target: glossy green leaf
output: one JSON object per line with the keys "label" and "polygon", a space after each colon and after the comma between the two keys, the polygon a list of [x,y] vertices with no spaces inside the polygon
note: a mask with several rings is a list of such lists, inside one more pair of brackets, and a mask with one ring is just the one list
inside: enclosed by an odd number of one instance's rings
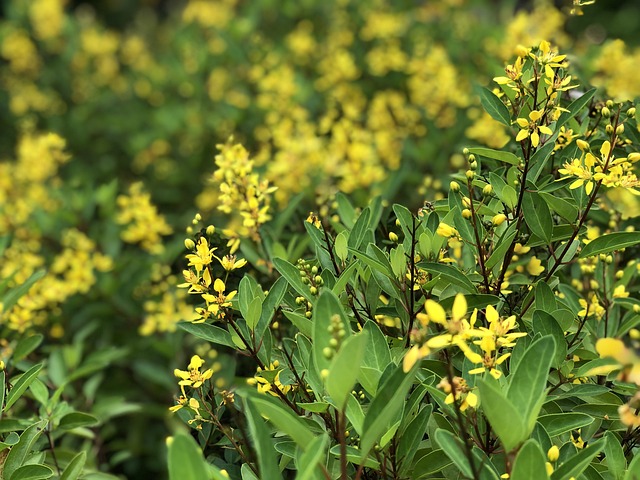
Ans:
{"label": "glossy green leaf", "polygon": [[178,327],[199,338],[212,343],[236,348],[236,346],[229,332],[217,326],[204,323],[178,322]]}
{"label": "glossy green leaf", "polygon": [[79,477],[83,470],[86,460],[86,456],[87,456],[85,451],[81,451],[73,457],[64,470],[60,476],[60,480],[75,480]]}
{"label": "glossy green leaf", "polygon": [[640,455],[635,455],[632,461],[631,461],[624,477],[624,480],[640,480]]}
{"label": "glossy green leaf", "polygon": [[470,153],[492,159],[507,163],[511,165],[519,165],[520,159],[516,155],[510,152],[502,150],[496,150],[488,148],[480,147],[468,148]]}
{"label": "glossy green leaf", "polygon": [[567,200],[551,194],[542,192],[539,192],[539,196],[546,202],[550,209],[569,222],[575,222],[578,215],[578,209],[574,204]]}
{"label": "glossy green leaf", "polygon": [[64,430],[69,430],[80,427],[92,426],[98,424],[98,419],[94,416],[86,413],[80,412],[72,412],[63,416],[61,419],[58,427]]}
{"label": "glossy green leaf", "polygon": [[516,222],[513,222],[507,229],[497,243],[491,254],[485,263],[485,267],[489,270],[493,269],[494,266],[502,266],[505,256],[511,245],[517,233],[516,230]]}
{"label": "glossy green leaf", "polygon": [[304,297],[308,301],[313,302],[314,298],[311,294],[308,286],[303,283],[301,279],[300,272],[294,265],[281,258],[273,258],[272,263],[281,275],[285,278],[298,294]]}
{"label": "glossy green leaf", "polygon": [[250,401],[244,401],[244,411],[255,450],[257,454],[259,471],[262,478],[282,479],[281,473],[278,467],[278,461],[276,452],[268,429],[265,420],[261,417],[256,408]]}
{"label": "glossy green leaf", "polygon": [[604,440],[599,440],[590,444],[576,455],[572,456],[556,469],[551,476],[551,480],[568,480],[572,477],[577,478],[582,474],[596,456],[602,451],[604,444]]}
{"label": "glossy green leaf", "polygon": [[204,458],[201,450],[192,437],[184,433],[178,433],[172,439],[168,447],[168,462],[169,480],[200,480],[210,478],[208,465]]}
{"label": "glossy green leaf", "polygon": [[532,182],[536,182],[543,171],[552,155],[556,143],[552,141],[548,141],[545,144],[537,149],[531,158],[529,172],[527,176],[527,179]]}
{"label": "glossy green leaf", "polygon": [[11,479],[12,475],[22,466],[33,449],[35,443],[42,432],[44,421],[41,421],[31,425],[22,432],[20,439],[11,449],[5,459],[3,472],[4,478]]}
{"label": "glossy green leaf", "polygon": [[586,92],[580,97],[572,102],[567,108],[568,111],[561,114],[556,124],[555,129],[558,130],[568,122],[572,118],[575,116],[586,107],[596,93],[596,88],[592,88]]}
{"label": "glossy green leaf", "polygon": [[437,449],[431,451],[417,460],[414,466],[411,478],[417,480],[429,478],[429,475],[431,475],[442,470],[453,462],[445,452],[441,449]]}
{"label": "glossy green leaf", "polygon": [[25,465],[19,468],[11,475],[10,480],[41,480],[50,478],[54,475],[54,471],[49,467],[45,465],[41,464],[32,464],[28,465]]}
{"label": "glossy green leaf", "polygon": [[299,445],[304,449],[308,447],[314,436],[301,419],[277,401],[264,395],[252,390],[243,390],[237,392],[240,397],[247,398],[257,408],[261,415],[267,419],[282,432],[288,435]]}
{"label": "glossy green leaf", "polygon": [[[566,359],[567,353],[567,345],[563,330],[552,315],[548,311],[538,310],[533,311],[532,325],[534,333],[538,333],[542,336],[548,335],[552,336],[555,341],[556,348],[552,364],[554,368],[560,368]],[[536,305],[538,301],[538,297],[536,295]],[[541,285],[546,285],[543,282]]]}
{"label": "glossy green leaf", "polygon": [[381,331],[379,326],[374,322],[367,322],[362,330],[368,332],[368,342],[365,351],[362,363],[363,367],[372,369],[378,372],[378,378],[391,362],[391,356],[387,338]]}
{"label": "glossy green leaf", "polygon": [[276,311],[280,306],[287,291],[288,283],[284,277],[279,277],[271,287],[266,297],[262,303],[262,309],[260,319],[255,330],[255,334],[257,338],[262,338],[266,329],[267,329],[273,318]]}
{"label": "glossy green leaf", "polygon": [[481,103],[486,112],[494,119],[508,127],[511,127],[511,116],[507,107],[492,91],[484,87],[482,87],[477,89]]}
{"label": "glossy green leaf", "polygon": [[368,339],[368,333],[365,331],[346,339],[341,346],[339,351],[331,363],[328,375],[326,379],[326,387],[327,391],[340,410],[343,408],[351,391],[352,391],[359,373],[359,367],[362,363],[363,358]]}
{"label": "glossy green leaf", "polygon": [[400,474],[409,471],[418,448],[426,432],[429,420],[433,409],[433,405],[428,405],[422,408],[409,424],[400,437],[397,452],[397,457],[401,464]]}
{"label": "glossy green leaf", "polygon": [[564,412],[562,413],[543,415],[538,418],[538,421],[545,429],[551,438],[591,424],[594,420],[594,418],[584,413]]}
{"label": "glossy green leaf", "polygon": [[[329,443],[328,435],[324,434],[315,437],[308,449],[302,453],[297,463],[298,471],[296,476],[296,480],[312,480],[318,477],[320,472],[318,465],[323,463],[323,460],[326,454],[326,450]],[[272,477],[276,479],[280,477]]]}
{"label": "glossy green leaf", "polygon": [[14,350],[12,357],[13,362],[17,362],[21,360],[27,356],[37,348],[42,342],[44,336],[40,334],[36,334],[25,338],[23,338],[19,341]]}
{"label": "glossy green leaf", "polygon": [[405,400],[405,397],[411,387],[415,375],[416,367],[407,373],[403,372],[402,366],[397,366],[391,375],[388,375],[379,389],[375,398],[373,399],[365,417],[361,439],[360,447],[362,454],[362,458],[366,457],[371,449],[397,420]]}
{"label": "glossy green leaf", "polygon": [[625,455],[619,439],[610,431],[606,431],[604,435],[605,441],[604,449],[607,468],[614,480],[622,480],[624,476],[627,466]]}
{"label": "glossy green leaf", "polygon": [[550,336],[545,336],[535,341],[529,346],[515,370],[509,377],[510,383],[507,393],[507,397],[518,409],[525,423],[527,437],[533,429],[539,412],[546,397],[546,389],[549,371],[556,351],[555,340]]}
{"label": "glossy green leaf", "polygon": [[512,480],[541,480],[548,479],[548,475],[546,469],[546,456],[538,444],[535,440],[527,440],[519,450],[514,463],[510,478]]}
{"label": "glossy green leaf", "polygon": [[422,268],[433,275],[440,275],[452,284],[460,288],[469,293],[477,293],[477,290],[474,284],[457,268],[443,264],[426,262],[420,264],[420,268]]}
{"label": "glossy green leaf", "polygon": [[435,431],[435,440],[444,452],[466,478],[474,478],[473,472],[465,451],[462,441],[452,433],[443,429],[439,429]]}
{"label": "glossy green leaf", "polygon": [[548,245],[551,241],[553,230],[553,220],[549,208],[546,203],[537,193],[533,192],[525,191],[523,198],[522,207],[525,221],[532,233],[545,240]]}
{"label": "glossy green leaf", "polygon": [[20,377],[14,384],[12,389],[7,393],[4,411],[6,411],[19,399],[29,386],[37,377],[44,364],[40,363],[33,366],[23,374]]}
{"label": "glossy green leaf", "polygon": [[361,213],[357,219],[354,225],[349,234],[348,243],[348,248],[358,249],[362,244],[366,234],[366,232],[369,227],[369,220],[371,215],[371,211],[369,207],[366,207]]}
{"label": "glossy green leaf", "polygon": [[554,312],[557,308],[557,303],[555,295],[550,286],[543,280],[539,280],[535,285],[534,296],[535,294],[535,305],[536,309],[542,310],[546,312]]}
{"label": "glossy green leaf", "polygon": [[476,381],[479,388],[482,409],[494,431],[495,431],[507,452],[511,452],[519,445],[527,439],[530,433],[527,429],[526,422],[526,418],[521,411],[521,405],[515,404],[506,397],[502,392],[498,383],[491,376],[485,379]]}
{"label": "glossy green leaf", "polygon": [[633,232],[619,232],[608,234],[606,234],[596,238],[583,247],[579,255],[580,258],[584,258],[597,255],[604,253],[608,253],[635,245],[640,244],[640,231],[635,231]]}

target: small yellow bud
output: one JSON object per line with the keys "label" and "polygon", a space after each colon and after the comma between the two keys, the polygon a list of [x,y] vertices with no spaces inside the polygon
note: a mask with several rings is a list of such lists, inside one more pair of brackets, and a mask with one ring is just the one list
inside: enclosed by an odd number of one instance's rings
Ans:
{"label": "small yellow bud", "polygon": [[607,108],[612,108],[614,105],[613,101],[610,99],[606,101],[606,104],[605,102]]}
{"label": "small yellow bud", "polygon": [[603,117],[608,118],[611,116],[611,112],[609,108],[605,106],[601,110],[601,114]]}
{"label": "small yellow bud", "polygon": [[640,331],[637,329],[634,328],[629,331],[629,335],[632,339],[637,340],[639,337],[640,339]]}
{"label": "small yellow bud", "polygon": [[328,359],[329,359],[333,356],[334,352],[334,351],[332,348],[328,347],[324,347],[322,351],[324,357]]}
{"label": "small yellow bud", "polygon": [[317,293],[317,288],[315,286],[311,286],[310,288],[310,292],[312,295],[316,295]]}
{"label": "small yellow bud", "polygon": [[472,214],[471,210],[467,209],[464,209],[462,212],[462,216],[466,219],[470,219],[472,215]]}
{"label": "small yellow bud", "polygon": [[636,111],[635,107],[632,107],[627,110],[627,116],[631,118],[634,118],[636,113]]}
{"label": "small yellow bud", "polygon": [[453,181],[451,181],[450,184],[450,190],[453,192],[457,192],[460,190],[460,186],[457,182]]}
{"label": "small yellow bud", "polygon": [[640,160],[640,153],[636,152],[635,152],[628,154],[627,160],[633,163]]}
{"label": "small yellow bud", "polygon": [[389,232],[389,240],[395,243],[396,242],[398,241],[398,237],[396,233],[392,232]]}
{"label": "small yellow bud", "polygon": [[559,457],[559,448],[555,445],[553,445],[548,451],[547,456],[548,460],[553,463],[557,461]]}
{"label": "small yellow bud", "polygon": [[551,463],[547,462],[546,461],[545,465],[547,473],[550,477],[553,473],[554,471],[553,465]]}
{"label": "small yellow bud", "polygon": [[477,162],[475,160],[471,162],[470,161],[469,168],[472,170],[477,170],[478,166]]}
{"label": "small yellow bud", "polygon": [[173,443],[174,437],[172,436],[168,436],[165,440],[166,445],[169,446]]}
{"label": "small yellow bud", "polygon": [[0,360],[0,371],[4,371],[5,370],[5,366],[6,366],[4,362],[5,361]]}
{"label": "small yellow bud", "polygon": [[640,305],[637,304],[633,306],[633,309],[634,313],[640,313]]}
{"label": "small yellow bud", "polygon": [[467,170],[465,174],[467,178],[467,179],[472,180],[474,178],[475,174],[476,173],[472,170]]}
{"label": "small yellow bud", "polygon": [[326,379],[327,378],[329,374],[329,370],[327,369],[322,369],[320,373],[322,379]]}
{"label": "small yellow bud", "polygon": [[484,196],[488,196],[492,195],[493,191],[493,188],[491,184],[487,184],[483,189],[483,192],[482,192]]}
{"label": "small yellow bud", "polygon": [[584,140],[579,139],[577,140],[576,141],[577,145],[581,151],[586,152],[590,150],[590,146],[588,142]]}
{"label": "small yellow bud", "polygon": [[469,155],[469,149],[465,147],[463,150],[463,154],[465,155]]}
{"label": "small yellow bud", "polygon": [[465,196],[462,199],[462,204],[467,208],[471,206],[471,202],[469,198]]}
{"label": "small yellow bud", "polygon": [[195,242],[190,238],[186,238],[184,241],[184,245],[186,249],[191,250],[194,248],[195,248]]}
{"label": "small yellow bud", "polygon": [[492,223],[494,226],[498,226],[505,222],[507,218],[508,217],[504,214],[497,214],[499,215],[495,215],[492,219]]}
{"label": "small yellow bud", "polygon": [[212,236],[215,232],[215,227],[212,225],[208,225],[206,229],[206,233],[208,236]]}
{"label": "small yellow bud", "polygon": [[611,124],[607,124],[605,128],[606,133],[610,135],[612,134],[614,130],[612,125]]}
{"label": "small yellow bud", "polygon": [[624,124],[618,124],[616,128],[616,134],[619,135],[623,134],[624,132]]}
{"label": "small yellow bud", "polygon": [[311,319],[312,315],[312,312],[311,311],[307,311],[306,313],[305,311],[305,317],[309,319]]}

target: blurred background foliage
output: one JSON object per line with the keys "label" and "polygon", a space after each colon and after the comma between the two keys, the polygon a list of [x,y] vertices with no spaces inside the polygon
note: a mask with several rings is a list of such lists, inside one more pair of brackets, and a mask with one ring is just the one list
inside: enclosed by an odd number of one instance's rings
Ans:
{"label": "blurred background foliage", "polygon": [[[292,252],[290,241],[311,209],[329,215],[335,192],[347,192],[355,205],[363,205],[375,194],[413,208],[438,197],[447,172],[462,165],[461,148],[473,145],[502,147],[512,133],[482,112],[474,87],[489,85],[519,48],[549,40],[569,57],[583,84],[594,84],[616,100],[640,96],[638,31],[640,18],[636,1],[601,1],[580,9],[569,2],[462,0],[422,1],[360,0],[135,0],[73,1],[57,0],[9,0],[0,6],[0,264],[2,287],[14,288],[42,269],[46,272],[15,305],[5,305],[0,316],[0,359],[9,360],[17,339],[35,331],[47,336],[43,347],[15,367],[22,371],[37,359],[46,359],[45,380],[50,388],[63,386],[65,401],[98,417],[102,423],[81,435],[60,439],[60,448],[73,452],[83,447],[91,453],[88,462],[96,469],[132,478],[162,477],[165,471],[163,439],[171,429],[167,410],[175,386],[171,370],[190,355],[174,325],[191,314],[185,297],[174,288],[181,270],[184,230],[196,212],[237,239],[246,236],[238,212],[220,212],[220,181],[211,174],[238,158],[222,156],[221,165],[212,161],[217,147],[232,136],[250,151],[253,171],[277,189],[270,216],[286,211],[291,223],[274,229],[272,244]],[[619,207],[637,215],[637,200],[628,200]],[[248,238],[245,255],[260,268]],[[262,274],[271,274],[263,263]]]}

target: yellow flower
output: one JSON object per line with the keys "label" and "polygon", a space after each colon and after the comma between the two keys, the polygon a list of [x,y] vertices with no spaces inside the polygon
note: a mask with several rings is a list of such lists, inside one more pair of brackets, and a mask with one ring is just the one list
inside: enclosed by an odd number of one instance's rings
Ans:
{"label": "yellow flower", "polygon": [[177,377],[180,378],[179,385],[184,386],[189,386],[193,388],[199,388],[207,380],[213,376],[213,369],[208,369],[202,373],[200,370],[205,361],[197,355],[193,355],[186,371],[175,369],[173,374]]}
{"label": "yellow flower", "polygon": [[226,271],[230,271],[244,267],[248,262],[244,259],[237,260],[235,255],[227,255],[220,259],[218,258],[222,266]]}
{"label": "yellow flower", "polygon": [[456,237],[460,234],[459,233],[455,228],[445,223],[441,222],[438,227],[436,231],[436,232],[439,236],[446,237]]}
{"label": "yellow flower", "polygon": [[528,273],[533,276],[537,276],[541,274],[545,269],[545,267],[540,263],[542,263],[540,259],[539,260],[536,256],[532,256],[529,262],[526,267]]}
{"label": "yellow flower", "polygon": [[200,273],[205,266],[211,264],[213,256],[213,252],[217,249],[215,248],[209,248],[209,246],[206,237],[200,237],[196,246],[195,253],[186,255],[186,257],[189,261],[189,266],[194,266],[197,272]]}
{"label": "yellow flower", "polygon": [[517,118],[516,122],[521,129],[516,137],[516,141],[521,141],[529,137],[531,138],[531,143],[535,148],[540,144],[540,133],[548,135],[553,135],[553,131],[546,125],[538,125],[538,122],[542,116],[542,111],[538,110],[534,110],[529,113],[529,121],[525,118]]}

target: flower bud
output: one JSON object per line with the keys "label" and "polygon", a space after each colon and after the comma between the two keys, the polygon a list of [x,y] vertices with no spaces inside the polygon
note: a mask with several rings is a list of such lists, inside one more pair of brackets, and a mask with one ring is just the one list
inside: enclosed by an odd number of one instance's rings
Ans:
{"label": "flower bud", "polygon": [[499,215],[495,215],[492,219],[492,223],[494,226],[498,226],[502,224],[507,218],[508,217],[504,214],[497,214]]}
{"label": "flower bud", "polygon": [[636,111],[635,107],[632,107],[628,109],[626,113],[628,117],[633,118],[635,117]]}
{"label": "flower bud", "polygon": [[310,289],[311,296],[312,295],[316,295],[317,293],[317,288],[315,286],[311,286]]}
{"label": "flower bud", "polygon": [[450,184],[450,190],[453,192],[457,192],[460,190],[460,186],[457,182],[453,181],[451,181]]}
{"label": "flower bud", "polygon": [[579,139],[577,140],[576,141],[577,145],[581,151],[586,152],[590,150],[590,146],[588,142],[584,140]]}
{"label": "flower bud", "polygon": [[214,225],[208,225],[206,229],[206,233],[208,236],[212,236],[215,232],[215,228]]}
{"label": "flower bud", "polygon": [[472,170],[467,170],[465,174],[467,178],[467,179],[472,180],[474,178],[475,174],[476,173]]}
{"label": "flower bud", "polygon": [[607,124],[605,128],[606,133],[610,135],[613,133],[613,126],[611,124]]}
{"label": "flower bud", "polygon": [[630,153],[627,157],[627,160],[633,163],[640,160],[640,153],[636,152],[632,152],[634,153]]}
{"label": "flower bud", "polygon": [[314,274],[314,275],[318,273],[318,269],[317,266],[313,266],[311,269],[312,274]]}
{"label": "flower bud", "polygon": [[611,116],[611,112],[609,108],[605,106],[606,107],[602,107],[601,111],[601,115],[606,118],[608,118]]}
{"label": "flower bud", "polygon": [[612,100],[610,99],[606,101],[606,107],[610,109],[611,108],[615,105],[614,104]]}
{"label": "flower bud", "polygon": [[624,132],[624,124],[618,124],[616,128],[616,134],[619,135],[623,134]]}
{"label": "flower bud", "polygon": [[463,147],[463,154],[465,155],[469,155],[469,149],[465,147],[464,149]]}
{"label": "flower bud", "polygon": [[389,232],[389,240],[395,243],[398,241],[398,237],[396,233],[392,232]]}
{"label": "flower bud", "polygon": [[195,242],[190,238],[186,238],[184,241],[184,245],[186,249],[191,250],[194,248],[195,248]]}
{"label": "flower bud", "polygon": [[477,162],[475,160],[471,162],[470,161],[469,168],[472,170],[477,170],[478,166]]}
{"label": "flower bud", "polygon": [[548,450],[547,455],[547,457],[550,462],[555,462],[558,460],[559,456],[559,448],[555,445],[554,445]]}
{"label": "flower bud", "polygon": [[477,160],[476,159],[476,158],[474,154],[470,154],[468,157],[468,161],[471,163]]}
{"label": "flower bud", "polygon": [[466,219],[470,219],[472,215],[472,213],[470,209],[464,209],[462,212],[462,216]]}
{"label": "flower bud", "polygon": [[492,195],[493,191],[493,188],[491,184],[487,184],[483,189],[482,193],[483,193],[484,196],[488,196]]}

